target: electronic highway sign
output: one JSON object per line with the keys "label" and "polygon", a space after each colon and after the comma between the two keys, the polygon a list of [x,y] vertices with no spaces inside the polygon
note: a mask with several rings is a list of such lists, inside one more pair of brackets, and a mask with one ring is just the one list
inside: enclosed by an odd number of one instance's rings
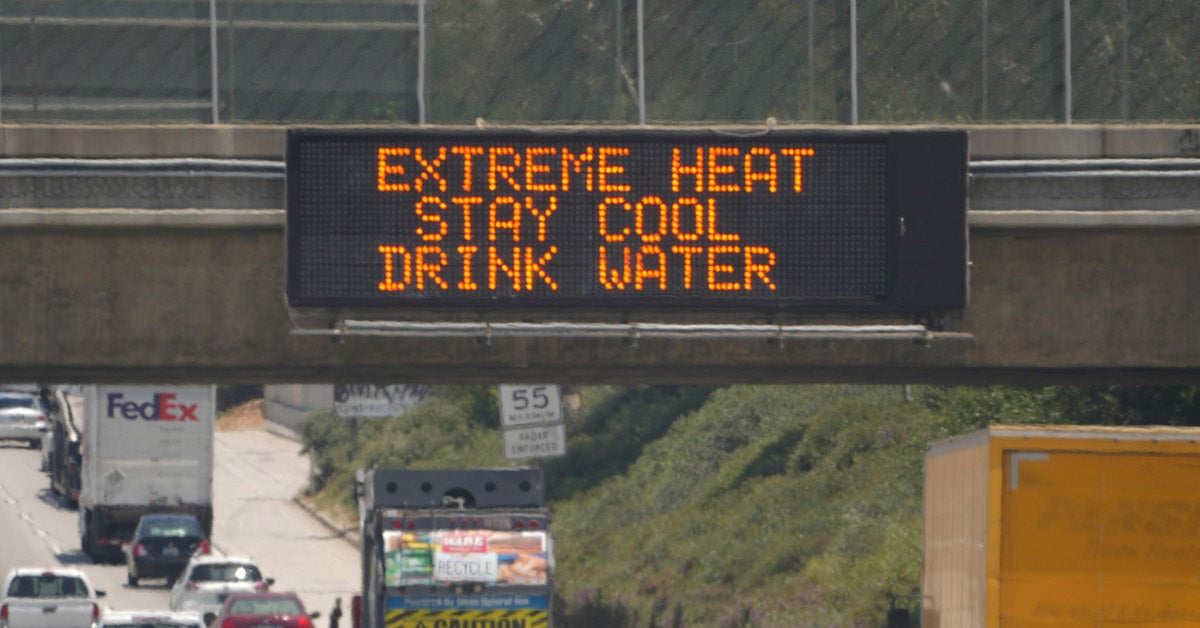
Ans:
{"label": "electronic highway sign", "polygon": [[294,308],[525,310],[846,310],[946,311],[964,308],[967,294],[967,136],[962,130],[841,131],[668,128],[511,128],[413,127],[290,129],[287,138],[287,301]]}

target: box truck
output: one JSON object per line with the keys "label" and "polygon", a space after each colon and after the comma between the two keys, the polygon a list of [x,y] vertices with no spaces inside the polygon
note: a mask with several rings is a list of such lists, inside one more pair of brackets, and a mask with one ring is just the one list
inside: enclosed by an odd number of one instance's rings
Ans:
{"label": "box truck", "polygon": [[122,545],[129,542],[141,515],[154,512],[176,512],[196,514],[207,536],[211,536],[215,393],[215,386],[143,386],[102,385],[85,387],[83,440],[81,450],[81,477],[79,499],[79,529],[82,551],[95,562],[123,560]]}
{"label": "box truck", "polygon": [[362,571],[362,594],[353,601],[355,628],[513,627],[546,628],[552,625],[551,611],[553,552],[541,470],[536,468],[510,469],[418,470],[361,470],[356,483],[360,519]]}
{"label": "box truck", "polygon": [[1158,427],[994,426],[977,432],[932,444],[926,454],[924,501],[924,559],[921,598],[921,625],[925,628],[1111,626],[1180,626],[1200,623],[1200,429]]}

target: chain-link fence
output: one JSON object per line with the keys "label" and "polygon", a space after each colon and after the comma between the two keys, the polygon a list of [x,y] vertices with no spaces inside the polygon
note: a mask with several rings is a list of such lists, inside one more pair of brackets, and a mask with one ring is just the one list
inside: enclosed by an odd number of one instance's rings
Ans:
{"label": "chain-link fence", "polygon": [[1189,121],[1200,117],[1200,3],[1195,0],[0,0],[0,122],[474,122],[713,123],[727,122],[832,123],[1140,122]]}

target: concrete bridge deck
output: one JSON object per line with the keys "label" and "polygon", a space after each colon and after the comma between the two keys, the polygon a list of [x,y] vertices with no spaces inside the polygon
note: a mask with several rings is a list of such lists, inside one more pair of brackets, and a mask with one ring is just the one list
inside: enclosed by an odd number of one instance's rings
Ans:
{"label": "concrete bridge deck", "polygon": [[[954,334],[921,344],[908,337],[681,337],[414,335],[399,337],[301,335],[284,302],[283,127],[212,126],[78,127],[8,125],[0,128],[0,378],[8,380],[269,383],[352,381],[454,382],[549,381],[564,383],[797,382],[1070,383],[1200,384],[1200,127],[1076,126],[971,127],[970,304],[947,323]],[[907,323],[912,321],[822,321],[826,323]]]}

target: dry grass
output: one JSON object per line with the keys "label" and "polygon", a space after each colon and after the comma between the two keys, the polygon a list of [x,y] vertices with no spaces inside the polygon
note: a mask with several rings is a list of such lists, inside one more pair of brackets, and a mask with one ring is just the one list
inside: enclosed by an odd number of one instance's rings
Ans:
{"label": "dry grass", "polygon": [[216,426],[218,431],[230,431],[260,429],[264,429],[264,421],[261,404],[263,402],[259,399],[244,403],[229,410],[218,417]]}

